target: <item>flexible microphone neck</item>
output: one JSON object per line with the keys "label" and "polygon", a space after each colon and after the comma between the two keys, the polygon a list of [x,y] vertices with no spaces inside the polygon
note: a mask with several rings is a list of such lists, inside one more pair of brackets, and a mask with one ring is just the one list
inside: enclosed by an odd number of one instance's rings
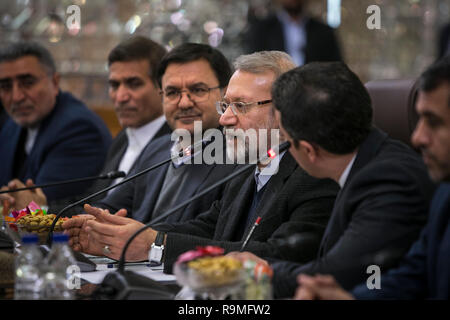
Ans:
{"label": "flexible microphone neck", "polygon": [[[141,228],[134,233],[128,240],[125,245],[122,251],[120,259],[118,265],[118,272],[124,274],[125,258],[126,252],[128,248],[131,243],[140,233],[149,228],[153,225],[163,220],[173,213],[194,201],[212,190],[229,181],[235,177],[246,171],[250,168],[254,168],[255,164],[247,164],[226,177],[215,183],[194,196],[181,203],[165,213],[157,217],[153,220],[146,224]],[[266,156],[261,157],[258,161],[258,163],[262,162],[266,162],[268,158],[272,159],[286,150],[290,147],[290,143],[287,141],[274,148],[268,151]],[[278,149],[278,151],[274,151]]]}
{"label": "flexible microphone neck", "polygon": [[107,179],[114,179],[118,178],[123,177],[127,174],[126,173],[122,171],[111,171],[111,172],[103,174],[96,176],[80,178],[63,181],[58,182],[54,182],[45,184],[37,185],[9,190],[0,191],[0,194],[7,193],[20,192],[18,191],[30,190],[38,188],[45,188],[49,187],[75,183],[88,181],[92,180]]}
{"label": "flexible microphone neck", "polygon": [[182,150],[178,154],[158,163],[131,176],[113,185],[109,186],[94,193],[82,199],[63,208],[55,217],[50,227],[46,242],[50,248],[52,244],[52,238],[54,229],[57,222],[60,217],[67,211],[72,208],[90,200],[104,193],[140,176],[163,165],[172,161],[180,157],[184,157],[188,149],[192,150],[201,146],[205,146],[213,141],[211,140],[204,139]]}

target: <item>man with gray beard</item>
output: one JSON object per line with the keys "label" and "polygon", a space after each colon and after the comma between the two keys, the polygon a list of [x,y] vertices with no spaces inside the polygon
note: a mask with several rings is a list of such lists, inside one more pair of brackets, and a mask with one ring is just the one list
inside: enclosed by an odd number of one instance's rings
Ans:
{"label": "man with gray beard", "polygon": [[[163,259],[165,272],[169,273],[179,255],[198,246],[214,245],[224,248],[226,252],[239,250],[256,220],[261,217],[259,225],[254,231],[246,246],[246,250],[262,255],[298,261],[307,261],[315,257],[338,190],[338,185],[329,179],[317,179],[310,176],[298,166],[289,153],[282,153],[272,161],[270,167],[260,163],[247,172],[233,179],[225,188],[222,198],[214,202],[209,210],[186,222],[158,225],[157,230],[148,229],[138,235],[127,250],[126,261],[146,260],[156,238],[164,245]],[[276,52],[260,52],[239,57],[234,64],[236,70],[227,87],[223,101],[218,102],[216,106],[221,117],[219,123],[225,127],[228,138],[227,152],[237,160],[236,154],[250,156],[250,150],[255,147],[249,140],[248,144],[249,152],[244,152],[238,144],[234,144],[231,129],[255,130],[260,137],[256,151],[264,153],[279,142],[275,135],[274,142],[270,134],[272,129],[277,130],[279,125],[271,104],[271,87],[276,78],[284,72],[296,66],[286,53]],[[123,238],[128,238],[144,225],[128,218],[110,215],[102,209],[92,208],[88,212],[97,217],[97,221],[91,220],[87,222],[90,237],[93,241],[104,243],[120,230]],[[289,247],[287,239],[294,234],[301,238],[296,248]],[[263,150],[258,150],[266,140],[268,144]],[[110,257],[116,259],[120,257],[120,251]]]}

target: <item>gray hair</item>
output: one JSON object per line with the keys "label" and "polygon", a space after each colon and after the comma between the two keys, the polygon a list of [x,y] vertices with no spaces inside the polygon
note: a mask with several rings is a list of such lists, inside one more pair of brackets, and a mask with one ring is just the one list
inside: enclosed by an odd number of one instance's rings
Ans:
{"label": "gray hair", "polygon": [[33,56],[37,58],[40,64],[44,66],[51,75],[56,72],[55,64],[52,56],[48,50],[42,45],[36,42],[30,41],[19,41],[21,42],[9,43],[4,46],[0,47],[0,63],[12,61],[21,58],[25,56]]}
{"label": "gray hair", "polygon": [[260,51],[251,54],[243,55],[239,56],[234,62],[234,67],[236,70],[240,70],[255,74],[270,71],[274,72],[276,79],[282,74],[296,67],[296,65],[293,61],[291,57],[286,53],[281,51]]}

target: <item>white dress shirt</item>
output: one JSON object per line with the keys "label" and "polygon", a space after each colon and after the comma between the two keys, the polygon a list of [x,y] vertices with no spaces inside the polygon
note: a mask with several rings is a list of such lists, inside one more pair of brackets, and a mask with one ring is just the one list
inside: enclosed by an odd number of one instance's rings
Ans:
{"label": "white dress shirt", "polygon": [[339,180],[339,184],[341,188],[341,190],[344,186],[347,180],[348,176],[350,172],[354,162],[357,154],[356,153],[348,164],[346,168],[342,174]]}
{"label": "white dress shirt", "polygon": [[[165,121],[165,116],[161,116],[156,119],[138,128],[126,128],[125,130],[128,140],[128,145],[126,150],[119,164],[118,171],[124,171],[127,175],[134,163],[145,147],[163,125]],[[114,181],[114,185],[119,182],[124,178],[118,178]]]}
{"label": "white dress shirt", "polygon": [[276,174],[277,173],[279,168],[279,164],[286,151],[283,151],[282,153],[273,158],[269,164],[261,170],[256,165],[256,169],[254,174],[255,182],[256,180],[257,192],[258,192],[265,186],[272,176]]}
{"label": "white dress shirt", "polygon": [[30,129],[29,127],[27,130],[27,137],[25,145],[25,151],[28,156],[30,154],[35,142],[39,129],[39,127],[36,128]]}

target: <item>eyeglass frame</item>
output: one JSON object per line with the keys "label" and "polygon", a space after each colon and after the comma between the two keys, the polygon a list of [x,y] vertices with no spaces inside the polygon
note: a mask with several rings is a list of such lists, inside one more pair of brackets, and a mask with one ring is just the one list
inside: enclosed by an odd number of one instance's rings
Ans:
{"label": "eyeglass frame", "polygon": [[[244,114],[248,112],[248,110],[244,111],[246,107],[256,104],[258,106],[264,105],[270,103],[272,103],[272,99],[267,99],[269,100],[263,100],[255,102],[247,102],[249,103],[241,102],[232,102],[228,103],[224,101],[217,101],[216,104],[216,109],[219,115],[223,115],[227,109],[231,106],[231,110],[236,117],[239,114]],[[224,103],[227,107],[224,109],[220,106]],[[241,107],[236,107],[236,104],[240,104],[243,106]]]}
{"label": "eyeglass frame", "polygon": [[[220,85],[215,87],[211,87],[201,88],[207,90],[207,94],[204,96],[208,97],[204,100],[199,100],[201,101],[192,98],[191,93],[195,98],[195,94],[192,94],[192,93],[189,88],[181,90],[177,90],[177,93],[178,97],[176,100],[168,102],[173,105],[174,105],[179,103],[181,99],[183,91],[184,92],[186,92],[188,98],[193,102],[203,102],[208,100],[211,90],[219,89],[223,89],[222,88]],[[159,94],[164,98],[164,97],[168,98],[167,97],[165,94],[165,90],[160,90]]]}

